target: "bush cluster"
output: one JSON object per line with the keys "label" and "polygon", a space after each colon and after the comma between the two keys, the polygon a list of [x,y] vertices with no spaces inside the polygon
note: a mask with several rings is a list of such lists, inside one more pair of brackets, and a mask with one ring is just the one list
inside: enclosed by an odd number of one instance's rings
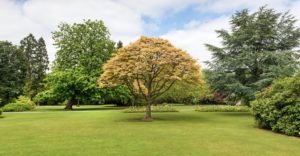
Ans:
{"label": "bush cluster", "polygon": [[[167,104],[160,104],[162,105],[152,106],[151,107],[151,111],[154,112],[177,112],[179,111],[172,106],[173,105]],[[146,111],[146,107],[144,106],[132,106],[128,108],[123,111],[123,112],[128,113],[141,113]]]}
{"label": "bush cluster", "polygon": [[0,117],[2,115],[3,111],[0,107]]}
{"label": "bush cluster", "polygon": [[15,102],[11,103],[8,104],[3,107],[3,111],[6,112],[16,112],[29,111],[34,109],[35,107],[34,101],[33,103],[30,99],[30,98],[23,96],[19,96],[17,100]]}
{"label": "bush cluster", "polygon": [[300,136],[300,73],[293,77],[281,79],[274,81],[272,85],[264,90],[260,92],[256,95],[256,99],[251,103],[253,113],[257,122],[258,126],[262,128],[271,129],[272,131],[294,136]]}
{"label": "bush cluster", "polygon": [[246,106],[234,106],[224,105],[220,106],[221,105],[217,106],[198,106],[194,109],[199,112],[249,112],[250,110],[250,108]]}

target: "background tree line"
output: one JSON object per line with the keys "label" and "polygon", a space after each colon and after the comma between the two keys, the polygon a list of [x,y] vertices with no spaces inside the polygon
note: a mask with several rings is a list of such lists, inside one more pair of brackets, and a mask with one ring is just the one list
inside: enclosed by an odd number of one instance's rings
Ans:
{"label": "background tree line", "polygon": [[37,93],[43,90],[43,79],[45,78],[49,63],[48,58],[45,42],[42,37],[37,40],[35,38],[31,33],[28,36],[21,40],[19,46],[14,45],[10,42],[6,41],[0,41],[0,102],[0,106],[10,102],[16,98],[20,95],[25,95],[32,99]]}
{"label": "background tree line", "polygon": [[[92,104],[115,103],[121,105],[140,104],[139,99],[134,99],[128,88],[122,85],[111,87],[99,88],[98,83],[99,76],[103,73],[102,66],[123,46],[123,42],[116,43],[110,39],[110,34],[102,21],[85,20],[81,23],[68,24],[63,22],[53,34],[54,43],[57,49],[56,58],[48,74],[46,73],[49,63],[45,44],[42,38],[36,40],[32,34],[26,37],[16,46],[6,41],[1,41],[1,64],[0,68],[1,76],[0,88],[1,106],[11,101],[19,95],[24,94],[39,104],[56,104],[66,102],[66,109],[71,109],[74,104]],[[204,83],[200,84],[177,83],[157,99],[154,103],[161,103],[166,102],[196,104],[203,103],[222,103],[235,104],[239,102],[248,105],[255,97],[255,93],[270,85],[274,79],[293,75],[299,68],[299,53],[294,49],[299,47],[300,29],[295,25],[296,19],[288,13],[280,13],[262,6],[257,12],[251,13],[247,10],[237,11],[230,20],[231,27],[230,31],[222,30],[216,30],[222,40],[222,47],[206,44],[207,48],[213,53],[213,59],[208,64],[208,68],[203,70]]]}

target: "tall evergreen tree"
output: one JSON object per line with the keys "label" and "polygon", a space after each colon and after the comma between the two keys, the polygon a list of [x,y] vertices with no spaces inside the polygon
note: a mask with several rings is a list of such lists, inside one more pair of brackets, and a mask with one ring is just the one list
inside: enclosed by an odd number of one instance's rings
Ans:
{"label": "tall evergreen tree", "polygon": [[45,77],[49,62],[46,47],[45,42],[43,38],[41,38],[37,41],[33,35],[29,33],[29,35],[22,40],[21,39],[20,45],[21,43],[20,48],[24,54],[25,55],[27,71],[26,74],[26,81],[24,89],[25,94],[31,98],[35,96],[38,92],[42,90],[43,87],[42,82]]}
{"label": "tall evergreen tree", "polygon": [[42,37],[38,39],[37,44],[37,51],[35,61],[36,61],[34,65],[34,74],[35,72],[33,88],[35,89],[34,95],[43,90],[44,88],[43,81],[46,76],[46,73],[48,69],[49,60],[48,57],[46,46],[44,39]]}
{"label": "tall evergreen tree", "polygon": [[23,54],[16,46],[9,42],[5,41],[0,41],[0,106],[9,102],[14,98],[15,98],[22,93],[22,91],[26,74],[25,58]]}
{"label": "tall evergreen tree", "polygon": [[225,94],[228,101],[236,101],[241,100],[248,104],[248,102],[254,98],[254,93],[269,85],[274,78],[293,75],[299,66],[299,60],[298,62],[299,53],[293,50],[299,46],[300,33],[300,29],[295,26],[296,19],[288,13],[277,13],[275,10],[262,7],[256,12],[251,14],[248,10],[242,10],[233,15],[230,22],[231,26],[231,31],[221,30],[216,31],[222,40],[223,47],[218,47],[208,44],[207,45],[208,49],[212,52],[213,59],[209,64],[210,70],[205,74],[212,85],[213,90]]}

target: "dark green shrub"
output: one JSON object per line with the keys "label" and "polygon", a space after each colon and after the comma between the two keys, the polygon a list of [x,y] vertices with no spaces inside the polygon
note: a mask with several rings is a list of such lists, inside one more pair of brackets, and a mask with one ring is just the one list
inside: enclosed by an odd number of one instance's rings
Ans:
{"label": "dark green shrub", "polygon": [[263,128],[270,129],[275,132],[283,133],[287,135],[300,136],[300,73],[293,77],[281,79],[274,81],[272,85],[256,95],[256,99],[251,103],[252,109],[253,114],[257,122],[259,127]]}
{"label": "dark green shrub", "polygon": [[195,111],[204,112],[249,112],[250,110],[250,108],[246,106],[232,106],[224,105],[226,106],[222,105],[224,106],[197,106],[195,110]]}
{"label": "dark green shrub", "polygon": [[0,107],[0,117],[2,115],[3,111]]}

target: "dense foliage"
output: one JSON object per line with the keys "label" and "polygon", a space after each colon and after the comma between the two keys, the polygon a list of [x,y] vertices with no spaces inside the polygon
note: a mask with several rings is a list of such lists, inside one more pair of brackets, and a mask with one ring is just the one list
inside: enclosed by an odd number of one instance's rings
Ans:
{"label": "dense foliage", "polygon": [[0,106],[12,101],[13,99],[22,94],[22,89],[23,89],[26,72],[26,63],[25,58],[22,52],[15,46],[11,43],[6,41],[0,41]]}
{"label": "dense foliage", "polygon": [[230,31],[222,30],[216,31],[219,36],[222,40],[222,47],[218,47],[208,44],[207,45],[208,49],[212,52],[213,57],[212,61],[208,63],[210,69],[206,74],[208,80],[213,90],[226,96],[226,99],[231,102],[236,102],[240,100],[246,104],[250,101],[254,99],[254,93],[271,84],[271,83],[275,78],[293,75],[299,67],[299,53],[292,50],[299,46],[300,30],[295,24],[296,20],[293,16],[287,13],[277,13],[272,9],[268,9],[265,7],[261,7],[257,12],[251,13],[247,10],[243,10],[238,12],[233,15],[230,22],[231,26]]}
{"label": "dense foliage", "polygon": [[293,77],[280,79],[275,81],[271,86],[260,92],[256,96],[256,100],[251,103],[253,113],[257,122],[259,126],[263,128],[272,129],[273,131],[283,133],[289,135],[300,136],[300,73]]}
{"label": "dense foliage", "polygon": [[6,112],[16,112],[29,111],[35,109],[35,105],[34,102],[32,102],[30,98],[23,96],[19,96],[17,100],[15,102],[11,103],[8,104],[3,107],[3,111]]}
{"label": "dense foliage", "polygon": [[110,87],[106,87],[101,89],[102,91],[102,98],[103,98],[105,103],[108,104],[116,104],[118,106],[126,106],[131,105],[133,104],[132,97],[131,93],[130,92],[127,88],[126,86],[118,85],[119,86]]}
{"label": "dense foliage", "polygon": [[26,76],[24,89],[24,93],[31,98],[33,98],[38,92],[42,91],[44,87],[43,82],[44,79],[46,75],[46,71],[48,70],[48,66],[49,62],[46,47],[45,42],[43,38],[41,38],[37,40],[35,38],[32,34],[29,34],[29,35],[22,40],[21,39],[20,45],[20,49],[24,55],[25,56],[26,64]]}
{"label": "dense foliage", "polygon": [[221,106],[198,106],[194,109],[199,112],[249,112],[250,110],[250,108],[246,106],[231,106],[225,105],[227,106],[223,106],[219,105]]}
{"label": "dense foliage", "polygon": [[165,102],[170,103],[174,103],[193,104],[198,104],[202,99],[205,95],[203,94],[206,94],[202,84],[198,83],[199,84],[193,84],[185,82],[182,81],[175,84],[165,93],[158,98],[157,101],[159,103],[163,103]]}
{"label": "dense foliage", "polygon": [[[46,90],[39,93],[33,98],[33,100],[36,104],[41,105],[57,105],[63,102],[64,100],[64,98],[62,96],[58,95],[55,93],[53,88],[47,87],[51,89],[46,89]],[[47,79],[46,77],[46,81],[47,83]],[[48,86],[48,83],[47,84]]]}
{"label": "dense foliage", "polygon": [[29,105],[27,105],[19,103],[8,103],[10,104],[6,104],[3,108],[3,111],[6,112],[20,112],[33,110],[33,108]]}
{"label": "dense foliage", "polygon": [[54,44],[58,50],[56,54],[55,64],[55,68],[61,71],[77,69],[79,67],[87,74],[93,77],[99,77],[101,72],[102,66],[111,56],[111,55],[115,50],[115,44],[110,38],[110,34],[107,28],[102,21],[95,20],[95,21],[87,20],[82,23],[75,23],[71,25],[66,23],[63,23],[58,26],[59,30],[53,32]]}
{"label": "dense foliage", "polygon": [[158,38],[142,37],[137,41],[125,47],[118,49],[117,53],[104,65],[104,72],[100,78],[100,86],[108,86],[125,85],[134,97],[141,97],[145,102],[147,109],[145,119],[147,120],[151,120],[151,105],[157,98],[167,91],[176,83],[180,81],[184,81],[192,83],[200,83],[201,76],[200,75],[200,67],[190,55],[180,49],[176,48],[166,40]]}
{"label": "dense foliage", "polygon": [[80,103],[85,104],[96,104],[103,103],[104,99],[102,96],[103,90],[100,89],[98,85],[98,78],[102,71],[102,66],[115,50],[114,43],[110,38],[110,34],[102,21],[94,21],[88,20],[81,23],[75,23],[71,25],[69,24],[63,23],[59,25],[59,29],[53,33],[53,39],[58,50],[56,54],[56,57],[52,71],[48,76],[46,80],[47,82],[47,91],[39,93],[35,100],[42,102],[47,99],[55,102],[55,98],[61,100],[68,100],[68,103],[65,109],[72,109],[72,105]]}

